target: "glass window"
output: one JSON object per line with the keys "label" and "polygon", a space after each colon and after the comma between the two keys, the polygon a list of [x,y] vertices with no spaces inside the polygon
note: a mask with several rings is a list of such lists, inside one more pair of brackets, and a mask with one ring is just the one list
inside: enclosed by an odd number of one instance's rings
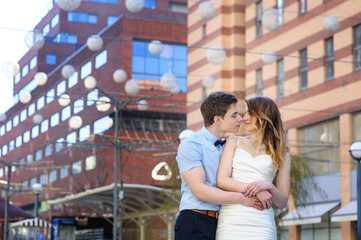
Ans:
{"label": "glass window", "polygon": [[353,135],[354,141],[361,141],[361,112],[360,112],[353,114]]}
{"label": "glass window", "polygon": [[353,53],[354,69],[355,71],[361,69],[361,24],[358,25],[354,27],[353,35]]}
{"label": "glass window", "polygon": [[36,177],[32,177],[31,179],[30,177],[30,184],[31,188],[36,182],[37,184],[37,178]]}
{"label": "glass window", "polygon": [[29,105],[28,110],[28,116],[32,116],[35,112],[35,103],[33,103]]}
{"label": "glass window", "polygon": [[8,146],[7,145],[3,145],[2,148],[2,154],[3,156],[7,155],[8,151]]}
{"label": "glass window", "polygon": [[36,150],[35,153],[35,161],[38,161],[42,159],[42,148],[40,148]]}
{"label": "glass window", "polygon": [[16,127],[19,123],[19,115],[15,115],[17,116],[14,116],[13,121],[13,127]]}
{"label": "glass window", "polygon": [[26,143],[30,141],[30,131],[29,130],[25,132],[24,131],[23,138],[23,142]]}
{"label": "glass window", "polygon": [[19,101],[19,95],[17,92],[13,97],[13,105],[16,105]]}
{"label": "glass window", "polygon": [[15,75],[14,79],[14,83],[17,84],[20,80],[21,79],[20,76],[20,72],[19,72]]}
{"label": "glass window", "polygon": [[60,179],[63,179],[67,177],[68,175],[68,167],[64,167],[60,169]]}
{"label": "glass window", "polygon": [[5,127],[3,124],[0,128],[0,136],[3,136],[5,133]]}
{"label": "glass window", "polygon": [[27,164],[29,164],[33,162],[33,155],[34,154],[31,153],[27,154],[26,159]]}
{"label": "glass window", "polygon": [[20,114],[20,121],[22,122],[26,120],[27,116],[27,109],[25,109],[21,111]]}
{"label": "glass window", "polygon": [[24,65],[21,71],[21,73],[22,77],[24,77],[28,74],[29,70],[29,67],[27,63],[26,65]]}
{"label": "glass window", "polygon": [[37,99],[37,110],[39,110],[43,108],[45,104],[45,98],[46,97],[42,96],[41,97]]}
{"label": "glass window", "polygon": [[259,97],[260,96],[263,94],[263,83],[262,68],[256,71],[256,93]]}
{"label": "glass window", "polygon": [[78,82],[78,73],[77,71],[73,73],[73,75],[68,78],[68,87],[69,89],[76,85]]}
{"label": "glass window", "polygon": [[299,0],[299,15],[303,14],[307,12],[307,0]]}
{"label": "glass window", "polygon": [[95,169],[96,165],[96,155],[92,155],[87,157],[86,156],[85,163],[85,170],[88,171],[94,169]]}
{"label": "glass window", "polygon": [[284,61],[283,59],[279,59],[281,60],[277,61],[277,97],[279,98],[284,97]]}
{"label": "glass window", "polygon": [[59,113],[57,113],[53,114],[50,118],[50,127],[54,127],[58,125],[59,123]]}
{"label": "glass window", "polygon": [[87,125],[85,126],[81,128],[80,127],[79,134],[79,141],[81,142],[89,138],[90,136],[90,125]]}
{"label": "glass window", "polygon": [[256,36],[257,38],[262,36],[262,1],[260,1],[256,3]]}
{"label": "glass window", "polygon": [[16,147],[20,147],[22,144],[22,135],[18,136],[16,138]]}
{"label": "glass window", "polygon": [[2,168],[0,168],[0,177],[1,179],[4,175],[4,169]]}
{"label": "glass window", "polygon": [[29,188],[28,187],[28,180],[24,180],[22,183],[22,187],[25,189]]}
{"label": "glass window", "polygon": [[156,0],[145,0],[144,3],[144,8],[153,9],[153,10],[156,9]]}
{"label": "glass window", "polygon": [[55,182],[57,179],[57,170],[51,170],[49,173],[49,183]]}
{"label": "glass window", "polygon": [[300,89],[303,90],[307,89],[308,85],[308,72],[307,55],[307,49],[304,49],[300,51]]}
{"label": "glass window", "polygon": [[15,141],[13,140],[12,139],[9,143],[9,152],[13,151],[15,147]]}
{"label": "glass window", "polygon": [[78,36],[74,34],[64,33],[59,33],[54,37],[52,38],[52,42],[58,43],[71,44],[77,44],[78,42]]}
{"label": "glass window", "polygon": [[99,134],[109,129],[109,127],[107,123],[109,118],[111,117],[108,116],[104,116],[106,117],[103,117],[95,121],[94,122],[94,126],[93,133],[95,134]]}
{"label": "glass window", "polygon": [[49,144],[45,146],[44,151],[44,156],[47,157],[51,155],[52,153],[53,148],[52,145]]}
{"label": "glass window", "polygon": [[82,99],[78,99],[74,101],[73,106],[73,113],[76,114],[82,111],[84,107],[84,100]]}
{"label": "glass window", "polygon": [[117,5],[118,4],[118,0],[82,0],[85,2],[93,2],[98,3],[109,4],[113,4]]}
{"label": "glass window", "polygon": [[59,22],[59,14],[56,14],[51,20],[51,28],[54,28]]}
{"label": "glass window", "polygon": [[98,16],[94,14],[83,13],[79,12],[68,12],[68,18],[67,18],[69,22],[87,23],[88,24],[97,24],[98,22]]}
{"label": "glass window", "polygon": [[7,122],[6,125],[6,131],[9,132],[11,131],[12,127],[12,120],[11,120]]}
{"label": "glass window", "polygon": [[81,67],[81,79],[83,79],[88,76],[92,73],[92,62],[90,61],[88,62]]}
{"label": "glass window", "polygon": [[107,16],[107,24],[108,26],[113,24],[114,23],[118,20],[118,17],[116,16]]}
{"label": "glass window", "polygon": [[188,10],[187,3],[173,2],[169,2],[169,5],[168,10],[172,12],[188,13]]}
{"label": "glass window", "polygon": [[107,61],[107,50],[104,50],[95,57],[95,69],[97,69],[104,65]]}
{"label": "glass window", "polygon": [[283,25],[284,21],[284,1],[286,0],[277,0],[277,6],[279,14],[278,22],[280,25],[281,26]]}
{"label": "glass window", "polygon": [[334,50],[333,41],[333,37],[331,37],[325,40],[325,71],[326,81],[332,80],[334,77]]}
{"label": "glass window", "polygon": [[30,61],[30,70],[34,69],[36,67],[37,63],[37,56],[34,56]]}
{"label": "glass window", "polygon": [[43,27],[42,32],[43,36],[45,36],[49,33],[50,29],[50,24],[49,23],[47,24]]}
{"label": "glass window", "polygon": [[23,157],[19,159],[19,168],[23,168],[25,163],[25,158]]}
{"label": "glass window", "polygon": [[33,127],[31,131],[32,135],[31,136],[32,138],[36,138],[39,134],[39,125],[37,125]]}
{"label": "glass window", "polygon": [[46,119],[42,121],[40,125],[40,132],[42,133],[46,133],[44,132],[48,131],[49,127],[49,121],[50,120]]}
{"label": "glass window", "polygon": [[61,82],[57,84],[56,90],[57,96],[59,96],[65,92],[66,90],[66,81],[64,80],[62,81]]}
{"label": "glass window", "polygon": [[51,65],[56,65],[57,63],[57,58],[55,54],[46,54],[46,58],[45,61],[46,59],[46,64]]}
{"label": "glass window", "polygon": [[46,97],[46,102],[47,104],[53,101],[55,97],[55,89],[52,89],[48,91]]}
{"label": "glass window", "polygon": [[64,121],[70,118],[71,114],[71,106],[68,105],[68,106],[62,109],[61,112],[61,121]]}
{"label": "glass window", "polygon": [[39,182],[41,185],[45,185],[46,183],[46,174],[41,174],[39,177]]}
{"label": "glass window", "polygon": [[66,137],[67,146],[71,146],[72,144],[76,143],[76,139],[77,141],[76,137],[77,137],[75,130],[74,132],[69,133]]}
{"label": "glass window", "polygon": [[58,152],[62,150],[63,148],[64,143],[62,142],[64,142],[64,138],[60,138],[56,141],[57,143],[55,145],[55,152]]}
{"label": "glass window", "polygon": [[72,163],[72,175],[75,175],[81,173],[81,160],[79,160]]}
{"label": "glass window", "polygon": [[93,90],[87,94],[87,106],[93,105],[98,99],[98,89],[95,89]]}

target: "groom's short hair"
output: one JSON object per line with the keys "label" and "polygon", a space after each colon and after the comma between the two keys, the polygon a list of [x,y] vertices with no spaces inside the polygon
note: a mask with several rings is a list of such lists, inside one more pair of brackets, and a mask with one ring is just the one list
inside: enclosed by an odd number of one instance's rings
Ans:
{"label": "groom's short hair", "polygon": [[214,122],[214,117],[217,116],[224,117],[231,104],[237,103],[237,101],[238,101],[236,97],[230,94],[220,91],[216,91],[218,92],[213,92],[206,96],[203,100],[200,108],[202,116],[203,116],[204,124],[206,126],[212,125]]}

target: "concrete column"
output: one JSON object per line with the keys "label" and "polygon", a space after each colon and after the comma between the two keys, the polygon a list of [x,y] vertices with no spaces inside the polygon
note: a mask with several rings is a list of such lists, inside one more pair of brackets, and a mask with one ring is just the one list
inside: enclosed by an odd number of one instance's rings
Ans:
{"label": "concrete column", "polygon": [[139,218],[138,224],[140,229],[140,240],[145,240],[146,238],[146,232],[147,222],[146,218]]}
{"label": "concrete column", "polygon": [[167,228],[167,240],[173,240],[174,238],[174,230],[175,220],[176,218],[174,214],[169,214],[166,216],[167,222],[166,220]]}

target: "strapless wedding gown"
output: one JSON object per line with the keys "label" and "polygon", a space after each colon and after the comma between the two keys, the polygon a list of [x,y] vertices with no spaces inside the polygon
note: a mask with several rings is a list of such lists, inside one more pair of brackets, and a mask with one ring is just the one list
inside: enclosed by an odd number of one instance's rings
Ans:
{"label": "strapless wedding gown", "polygon": [[[272,208],[261,211],[254,208],[241,205],[230,204],[228,205],[222,205],[219,216],[216,237],[217,240],[238,240],[242,239],[249,240],[276,240],[277,236],[273,210]],[[239,181],[247,183],[263,180],[273,181],[276,172],[272,163],[272,158],[268,155],[261,155],[254,157],[244,150],[240,149],[236,149],[233,160],[232,178]]]}

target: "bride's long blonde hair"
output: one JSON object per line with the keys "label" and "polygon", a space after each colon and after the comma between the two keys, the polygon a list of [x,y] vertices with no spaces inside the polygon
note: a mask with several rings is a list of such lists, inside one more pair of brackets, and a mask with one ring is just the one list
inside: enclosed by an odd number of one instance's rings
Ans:
{"label": "bride's long blonde hair", "polygon": [[262,96],[258,96],[246,100],[247,105],[249,113],[251,118],[256,118],[255,124],[256,132],[254,135],[254,140],[261,139],[261,142],[254,142],[258,146],[263,143],[265,145],[265,149],[266,153],[270,155],[272,159],[275,168],[279,168],[282,164],[282,160],[286,153],[289,152],[289,149],[286,142],[286,134],[284,130],[280,112],[277,106],[273,100],[267,97]]}

